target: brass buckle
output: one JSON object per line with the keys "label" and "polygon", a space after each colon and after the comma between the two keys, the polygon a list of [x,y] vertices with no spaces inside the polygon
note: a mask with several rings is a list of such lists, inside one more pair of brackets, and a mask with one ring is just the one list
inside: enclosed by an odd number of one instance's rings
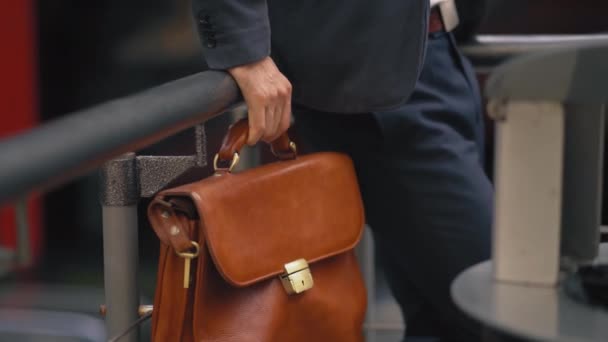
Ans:
{"label": "brass buckle", "polygon": [[232,172],[238,163],[240,159],[239,154],[235,152],[231,161],[230,167],[226,168],[221,168],[218,166],[219,158],[219,154],[216,154],[214,158],[214,171],[219,172],[217,171]]}
{"label": "brass buckle", "polygon": [[288,147],[289,145],[289,152],[287,151],[276,151],[273,146],[272,144],[271,147],[271,151],[274,155],[280,159],[291,159],[296,158],[297,154],[297,148],[296,144],[292,141],[290,141]]}
{"label": "brass buckle", "polygon": [[290,141],[289,146],[291,150],[294,154],[295,155],[297,155],[297,148],[296,144],[292,141]]}
{"label": "brass buckle", "polygon": [[313,278],[308,264],[305,259],[300,259],[284,265],[285,273],[280,276],[282,284],[288,295],[299,294],[313,288],[314,284]]}

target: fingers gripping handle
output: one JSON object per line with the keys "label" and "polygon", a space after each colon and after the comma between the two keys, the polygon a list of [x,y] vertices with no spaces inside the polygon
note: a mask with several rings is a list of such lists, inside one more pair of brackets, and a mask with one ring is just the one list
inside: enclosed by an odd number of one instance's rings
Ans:
{"label": "fingers gripping handle", "polygon": [[[215,170],[231,171],[238,162],[239,151],[247,144],[249,129],[249,124],[247,119],[242,119],[231,125],[225,136],[219,151],[215,157],[214,164]],[[283,160],[296,158],[297,153],[295,144],[291,141],[286,133],[284,133],[271,143],[271,149],[274,155]],[[230,165],[223,167],[219,165]]]}

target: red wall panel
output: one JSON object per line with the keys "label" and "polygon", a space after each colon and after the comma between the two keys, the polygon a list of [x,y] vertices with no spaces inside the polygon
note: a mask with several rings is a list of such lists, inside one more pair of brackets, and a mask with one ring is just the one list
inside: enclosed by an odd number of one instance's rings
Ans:
{"label": "red wall panel", "polygon": [[[36,124],[38,120],[38,108],[36,86],[37,72],[34,10],[32,0],[3,0],[0,5],[0,139],[14,134]],[[16,243],[15,218],[14,208],[9,206],[0,208],[0,245],[6,247],[14,247]],[[36,200],[28,200],[28,217],[30,225],[30,244],[35,258],[40,253],[41,241],[40,216],[40,202]]]}

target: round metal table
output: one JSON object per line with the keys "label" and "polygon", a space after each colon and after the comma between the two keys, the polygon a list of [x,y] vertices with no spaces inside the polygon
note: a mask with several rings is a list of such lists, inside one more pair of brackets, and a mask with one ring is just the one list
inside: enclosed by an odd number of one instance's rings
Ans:
{"label": "round metal table", "polygon": [[[543,287],[497,282],[493,279],[492,264],[488,261],[472,267],[460,274],[452,285],[452,296],[457,306],[467,314],[480,322],[487,329],[487,334],[492,341],[569,341],[583,342],[608,341],[608,309],[587,305],[568,296],[562,286],[555,287]],[[608,263],[608,244],[601,246],[598,261]]]}

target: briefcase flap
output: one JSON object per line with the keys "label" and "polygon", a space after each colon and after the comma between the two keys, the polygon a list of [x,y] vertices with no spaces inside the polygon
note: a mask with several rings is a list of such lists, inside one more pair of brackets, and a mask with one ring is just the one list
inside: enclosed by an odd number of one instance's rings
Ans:
{"label": "briefcase flap", "polygon": [[302,156],[293,160],[279,161],[239,173],[224,173],[193,183],[161,192],[159,196],[164,200],[186,196],[194,202],[200,222],[199,226],[212,259],[223,278],[235,286],[247,286],[268,278],[283,274],[285,264],[304,258],[309,264],[353,249],[361,237],[364,225],[364,212],[354,168],[350,159],[345,155],[327,152]]}

